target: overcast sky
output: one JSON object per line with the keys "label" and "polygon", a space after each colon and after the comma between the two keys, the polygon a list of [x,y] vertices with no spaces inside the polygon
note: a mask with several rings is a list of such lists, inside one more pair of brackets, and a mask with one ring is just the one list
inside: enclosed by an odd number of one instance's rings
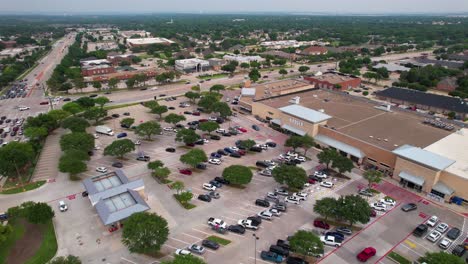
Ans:
{"label": "overcast sky", "polygon": [[138,13],[181,12],[200,13],[227,12],[231,13],[240,12],[316,12],[339,13],[435,13],[468,12],[468,0],[0,0],[0,12],[15,13],[113,13]]}

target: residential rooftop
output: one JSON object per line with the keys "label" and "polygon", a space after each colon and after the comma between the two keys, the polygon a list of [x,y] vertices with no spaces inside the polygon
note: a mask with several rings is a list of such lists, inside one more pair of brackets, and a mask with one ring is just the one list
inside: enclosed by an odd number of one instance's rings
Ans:
{"label": "residential rooftop", "polygon": [[174,43],[174,42],[168,39],[164,38],[137,38],[133,39],[129,38],[127,39],[127,43],[134,45],[144,45],[155,44],[170,43]]}
{"label": "residential rooftop", "polygon": [[288,79],[286,80],[276,81],[258,85],[251,87],[255,89],[255,95],[254,100],[260,100],[272,97],[278,96],[296,91],[296,90],[300,91],[313,88],[313,85],[306,81],[294,79]]}
{"label": "residential rooftop", "polygon": [[355,77],[349,76],[347,75],[330,72],[326,72],[321,75],[315,76],[310,76],[310,77],[321,81],[325,81],[330,83],[333,84],[337,84],[350,80],[355,79]]}
{"label": "residential rooftop", "polygon": [[262,100],[261,103],[276,108],[288,106],[293,98],[300,96],[299,105],[318,111],[331,116],[327,123],[328,127],[342,133],[385,149],[393,150],[403,145],[408,144],[423,148],[451,134],[451,132],[446,130],[423,124],[424,117],[418,115],[413,113],[392,108],[388,111],[378,109],[379,105],[362,98],[357,98],[353,96],[327,90],[316,90],[309,90]]}

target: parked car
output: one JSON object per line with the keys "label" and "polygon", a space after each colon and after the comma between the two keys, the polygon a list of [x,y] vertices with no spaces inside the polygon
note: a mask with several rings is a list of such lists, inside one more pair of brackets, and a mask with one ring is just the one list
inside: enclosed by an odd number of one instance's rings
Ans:
{"label": "parked car", "polygon": [[96,171],[101,173],[105,173],[109,170],[105,167],[98,167],[97,166]]}
{"label": "parked car", "polygon": [[428,238],[426,239],[432,242],[436,242],[442,235],[440,232],[436,231],[432,231],[426,238]]}
{"label": "parked car", "polygon": [[210,138],[212,140],[219,140],[222,138],[220,136],[216,135],[211,135]]}
{"label": "parked car", "polygon": [[211,202],[211,197],[209,195],[205,194],[201,194],[199,195],[198,196],[198,200],[204,201],[207,202]]}
{"label": "parked car", "polygon": [[68,207],[66,203],[62,200],[60,200],[59,203],[59,210],[62,212],[64,212],[68,210]]}
{"label": "parked car", "polygon": [[193,244],[188,247],[188,250],[192,252],[200,255],[204,253],[205,252],[205,248],[202,246],[195,244]]}
{"label": "parked car", "polygon": [[146,155],[141,155],[137,157],[136,160],[143,161],[147,162],[148,161],[150,160],[150,157]]}
{"label": "parked car", "polygon": [[352,234],[352,230],[350,228],[346,227],[342,227],[344,226],[340,227],[337,227],[336,230],[338,232],[345,235],[350,235]]}
{"label": "parked car", "polygon": [[211,191],[215,191],[216,190],[216,186],[213,185],[209,183],[203,183],[202,186],[203,189]]}
{"label": "parked car", "polygon": [[276,147],[277,144],[275,142],[269,141],[270,142],[266,142],[266,144],[267,146],[272,148]]}
{"label": "parked car", "polygon": [[421,237],[426,234],[428,230],[428,226],[425,224],[421,224],[417,226],[413,231],[413,235],[418,236],[416,237]]}
{"label": "parked car", "polygon": [[320,184],[320,186],[328,188],[332,188],[334,184],[332,182],[326,181],[322,181]]}
{"label": "parked car", "polygon": [[121,134],[120,132],[117,136],[117,138],[120,138],[127,137],[127,133],[123,132]]}
{"label": "parked car", "polygon": [[203,240],[202,242],[202,246],[204,246],[204,247],[216,250],[220,247],[218,243],[214,241],[210,240]]}
{"label": "parked car", "polygon": [[298,257],[288,256],[287,261],[286,259],[286,264],[308,264],[310,263],[306,261],[303,259]]}
{"label": "parked car", "polygon": [[215,180],[212,180],[208,183],[210,184],[216,187],[216,188],[220,188],[222,187],[222,183],[219,182]]}
{"label": "parked car", "polygon": [[178,255],[191,255],[190,251],[183,249],[176,249],[175,254]]}
{"label": "parked car", "polygon": [[460,257],[464,255],[466,251],[465,247],[463,246],[465,245],[458,245],[452,250],[452,254],[453,254]]}
{"label": "parked car", "polygon": [[229,156],[231,157],[240,158],[241,158],[241,155],[237,152],[232,152],[232,154],[231,152]]}
{"label": "parked car", "polygon": [[436,228],[435,230],[441,233],[445,233],[443,232],[447,231],[448,227],[449,227],[448,224],[441,222],[443,223],[439,223]]}
{"label": "parked car", "polygon": [[386,205],[381,203],[373,203],[369,206],[373,209],[379,211],[383,211],[384,213],[387,209]]}
{"label": "parked car", "polygon": [[285,198],[285,202],[290,203],[296,204],[299,205],[300,203],[300,201],[298,197],[292,196],[288,196]]}
{"label": "parked car", "polygon": [[412,211],[417,209],[417,205],[414,203],[410,203],[403,205],[401,208],[402,211],[407,212]]}
{"label": "parked car", "polygon": [[434,227],[437,223],[439,221],[437,216],[433,215],[435,216],[431,216],[427,222],[425,223],[429,226]]}
{"label": "parked car", "polygon": [[269,210],[266,210],[259,212],[257,215],[263,219],[267,220],[271,220],[273,216],[273,215]]}
{"label": "parked car", "polygon": [[331,232],[327,232],[326,231],[325,236],[332,236],[342,239],[343,241],[345,237],[344,236],[344,235],[338,232],[337,232],[329,231]]}
{"label": "parked car", "polygon": [[220,194],[219,193],[214,191],[211,191],[206,194],[209,195],[211,198],[218,199],[220,198]]}
{"label": "parked car", "polygon": [[238,225],[230,225],[228,228],[229,231],[235,233],[240,234],[244,234],[245,232],[245,227],[241,225],[237,224]]}
{"label": "parked car", "polygon": [[175,148],[169,147],[171,148],[166,148],[165,151],[168,152],[174,153],[176,151]]}
{"label": "parked car", "polygon": [[255,201],[255,205],[263,207],[269,207],[270,205],[271,204],[267,201],[262,199],[258,199]]}
{"label": "parked car", "polygon": [[207,165],[203,163],[198,163],[196,166],[197,169],[205,170],[207,167]]}
{"label": "parked car", "polygon": [[283,257],[280,255],[276,253],[269,251],[261,251],[261,252],[260,256],[262,260],[268,261],[276,263],[281,263],[283,261]]}
{"label": "parked car", "polygon": [[269,249],[269,251],[275,253],[284,257],[290,256],[289,255],[289,250],[286,249],[282,247],[275,245],[271,245]]}
{"label": "parked car", "polygon": [[122,168],[123,167],[123,163],[121,162],[116,162],[112,163],[112,166],[118,168]]}
{"label": "parked car", "polygon": [[220,183],[228,185],[229,184],[231,183],[227,180],[221,177],[215,177],[214,180]]}
{"label": "parked car", "polygon": [[376,249],[372,247],[368,247],[364,249],[357,255],[357,259],[362,262],[366,262],[368,260],[372,257],[376,255]]}
{"label": "parked car", "polygon": [[378,201],[388,206],[395,206],[396,202],[394,199],[388,198],[383,198],[385,199],[380,199],[382,200]]}
{"label": "parked car", "polygon": [[291,248],[288,241],[283,240],[279,239],[278,238],[276,245],[281,247],[287,250],[290,250]]}
{"label": "parked car", "polygon": [[289,194],[289,192],[284,188],[276,188],[275,190],[275,194],[281,195],[284,196],[288,196]]}
{"label": "parked car", "polygon": [[315,219],[313,223],[315,227],[317,227],[328,230],[329,228],[330,230],[330,225],[322,220]]}
{"label": "parked car", "polygon": [[439,243],[438,245],[441,249],[445,249],[449,248],[452,243],[452,241],[447,238],[443,238]]}
{"label": "parked car", "polygon": [[461,230],[458,228],[456,227],[451,228],[448,232],[447,231],[446,237],[452,240],[453,240],[457,239],[460,235],[461,234]]}
{"label": "parked car", "polygon": [[258,131],[261,129],[256,125],[252,125],[252,129],[256,130],[254,131]]}
{"label": "parked car", "polygon": [[178,171],[182,174],[187,175],[192,175],[192,171],[189,169],[181,169]]}
{"label": "parked car", "polygon": [[370,190],[366,189],[363,189],[359,190],[358,194],[368,197],[372,197],[374,195]]}

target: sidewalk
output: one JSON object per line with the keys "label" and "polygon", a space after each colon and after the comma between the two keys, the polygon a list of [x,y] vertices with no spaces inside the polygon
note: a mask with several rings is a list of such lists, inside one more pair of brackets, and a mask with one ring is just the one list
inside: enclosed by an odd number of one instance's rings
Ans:
{"label": "sidewalk", "polygon": [[60,137],[65,133],[65,129],[59,128],[52,132],[47,138],[37,163],[31,181],[46,180],[55,180],[58,174],[58,164],[61,153],[60,144],[59,146]]}

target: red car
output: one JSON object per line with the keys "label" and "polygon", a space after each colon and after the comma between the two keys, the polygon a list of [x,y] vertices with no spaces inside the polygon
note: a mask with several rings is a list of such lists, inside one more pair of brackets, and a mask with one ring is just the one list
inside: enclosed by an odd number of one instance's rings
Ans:
{"label": "red car", "polygon": [[313,184],[317,183],[316,182],[314,179],[308,178],[308,183]]}
{"label": "red car", "polygon": [[40,102],[40,105],[47,105],[50,103],[47,101],[42,101],[44,102]]}
{"label": "red car", "polygon": [[372,210],[370,216],[371,217],[376,217],[376,215],[377,215],[375,210]]}
{"label": "red car", "polygon": [[240,127],[236,129],[238,129],[238,130],[244,133],[248,132],[246,131],[248,130],[242,127]]}
{"label": "red car", "polygon": [[181,169],[178,171],[182,174],[187,175],[192,175],[192,171],[189,169]]}
{"label": "red car", "polygon": [[193,147],[196,145],[193,143],[186,143],[186,146]]}
{"label": "red car", "polygon": [[330,225],[327,223],[321,220],[314,220],[314,226],[317,227],[328,230],[329,228],[330,230]]}
{"label": "red car", "polygon": [[242,156],[246,154],[247,153],[243,150],[238,150],[237,152]]}
{"label": "red car", "polygon": [[201,124],[201,122],[207,122],[209,120],[205,119],[200,119],[198,120]]}
{"label": "red car", "polygon": [[193,112],[192,115],[195,116],[200,116],[201,115],[200,112]]}
{"label": "red car", "polygon": [[363,250],[357,255],[357,259],[362,262],[366,262],[368,260],[373,256],[376,254],[376,249],[372,247],[368,247]]}

